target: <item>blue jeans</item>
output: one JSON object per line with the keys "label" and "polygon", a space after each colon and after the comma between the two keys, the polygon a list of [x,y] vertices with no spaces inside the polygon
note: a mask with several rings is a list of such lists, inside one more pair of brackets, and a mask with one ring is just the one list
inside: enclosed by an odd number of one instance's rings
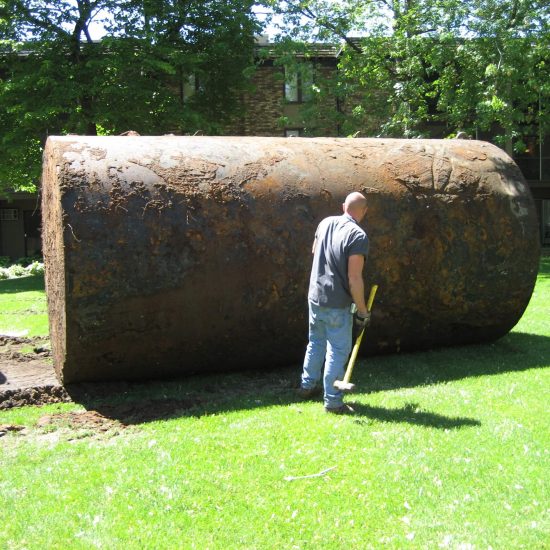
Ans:
{"label": "blue jeans", "polygon": [[343,392],[333,387],[334,381],[343,379],[346,365],[352,346],[352,315],[349,307],[343,308],[328,308],[309,303],[309,342],[305,354],[302,377],[302,387],[307,389],[315,387],[321,379],[324,363],[325,367],[323,380],[324,388],[324,399],[325,407],[340,407],[343,403]]}

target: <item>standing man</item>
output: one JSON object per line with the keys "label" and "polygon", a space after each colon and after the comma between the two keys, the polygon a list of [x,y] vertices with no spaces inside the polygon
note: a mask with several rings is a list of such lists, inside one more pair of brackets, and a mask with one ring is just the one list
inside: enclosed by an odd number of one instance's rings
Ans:
{"label": "standing man", "polygon": [[[367,200],[361,193],[353,192],[347,196],[343,205],[343,215],[329,217],[322,220],[317,229],[313,246],[313,261],[308,295],[309,311],[309,340],[304,361],[300,393],[302,397],[309,398],[320,392],[319,383],[324,370],[324,403],[326,412],[338,414],[353,412],[351,408],[343,403],[343,393],[332,385],[343,378],[346,363],[352,347],[352,323],[360,329],[368,324],[369,316],[366,305],[362,270],[368,254],[369,241],[366,233],[359,225],[367,213]],[[356,305],[356,314],[351,313],[351,303]]]}

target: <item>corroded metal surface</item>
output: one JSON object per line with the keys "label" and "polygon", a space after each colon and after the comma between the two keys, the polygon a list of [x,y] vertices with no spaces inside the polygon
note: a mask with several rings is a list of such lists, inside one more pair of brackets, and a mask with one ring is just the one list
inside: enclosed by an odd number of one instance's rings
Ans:
{"label": "corroded metal surface", "polygon": [[530,193],[516,165],[499,149],[485,142],[428,140],[165,137],[50,137],[44,156],[43,185],[43,234],[52,344],[56,371],[63,382],[167,376],[200,371],[271,367],[301,361],[306,341],[307,287],[311,262],[311,243],[316,226],[323,217],[341,212],[341,202],[350,191],[364,191],[370,203],[366,224],[371,240],[371,252],[365,272],[366,285],[380,284],[372,322],[362,353],[394,351],[490,340],[506,334],[520,318],[530,298],[536,277],[539,251],[536,218]]}

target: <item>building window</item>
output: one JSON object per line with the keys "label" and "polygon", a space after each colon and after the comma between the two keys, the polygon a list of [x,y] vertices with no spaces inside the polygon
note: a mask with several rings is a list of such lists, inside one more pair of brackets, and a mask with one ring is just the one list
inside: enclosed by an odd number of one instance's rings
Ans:
{"label": "building window", "polygon": [[548,158],[544,158],[549,153],[545,150],[544,145],[536,136],[523,138],[525,148],[522,152],[514,155],[514,159],[521,170],[524,176],[528,180],[544,180],[548,171],[546,168]]}
{"label": "building window", "polygon": [[550,199],[543,199],[542,202],[541,230],[542,232],[542,244],[546,246],[550,245]]}
{"label": "building window", "polygon": [[23,211],[25,247],[25,257],[33,256],[41,254],[41,232],[40,228],[41,224],[41,214],[36,210],[32,211]]}
{"label": "building window", "polygon": [[18,209],[10,208],[4,208],[0,209],[0,221],[17,221],[19,218],[19,211]]}
{"label": "building window", "polygon": [[302,134],[302,129],[285,129],[285,137],[300,137]]}
{"label": "building window", "polygon": [[299,65],[285,68],[285,86],[284,90],[285,96],[285,100],[292,103],[300,103],[305,102],[311,99],[311,90],[313,83],[313,69],[311,63],[302,63]]}
{"label": "building window", "polygon": [[191,74],[183,81],[182,88],[182,94],[184,102],[188,101],[195,93],[203,91],[203,87],[202,83],[197,75]]}

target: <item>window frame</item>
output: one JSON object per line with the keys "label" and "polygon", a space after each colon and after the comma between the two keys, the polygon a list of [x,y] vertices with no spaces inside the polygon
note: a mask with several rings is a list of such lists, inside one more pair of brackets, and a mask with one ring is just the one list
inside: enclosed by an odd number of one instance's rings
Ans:
{"label": "window frame", "polygon": [[[302,62],[295,66],[292,67],[292,73],[290,73],[290,68],[285,65],[284,70],[283,96],[285,101],[290,104],[301,104],[305,103],[311,99],[311,90],[304,91],[304,84],[311,86],[314,84],[314,67],[313,62]],[[287,91],[290,84],[289,81],[289,76],[296,80],[296,99],[289,99]],[[304,75],[307,70],[308,75]]]}
{"label": "window frame", "polygon": [[541,204],[541,217],[540,221],[541,233],[541,244],[544,246],[550,245],[550,199],[542,199]]}

